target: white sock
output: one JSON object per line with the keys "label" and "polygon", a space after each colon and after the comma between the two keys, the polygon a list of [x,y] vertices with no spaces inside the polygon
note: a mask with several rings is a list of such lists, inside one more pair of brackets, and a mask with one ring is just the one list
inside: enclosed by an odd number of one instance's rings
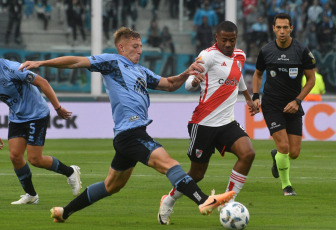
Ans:
{"label": "white sock", "polygon": [[234,197],[229,202],[234,201],[234,200],[242,188],[244,184],[247,177],[247,176],[244,175],[239,173],[234,170],[232,170],[229,182],[227,187],[226,192],[230,191],[234,191],[235,193]]}
{"label": "white sock", "polygon": [[177,199],[178,199],[183,196],[183,193],[182,193],[178,191],[173,187],[171,191],[170,191],[168,195],[164,200],[163,202],[167,205],[171,207],[173,207]]}

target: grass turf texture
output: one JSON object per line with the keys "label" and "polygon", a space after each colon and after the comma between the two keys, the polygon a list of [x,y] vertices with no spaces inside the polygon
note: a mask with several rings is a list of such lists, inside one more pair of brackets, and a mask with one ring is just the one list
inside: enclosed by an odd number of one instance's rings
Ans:
{"label": "grass turf texture", "polygon": [[[73,199],[71,188],[66,182],[66,178],[53,172],[30,166],[33,173],[33,182],[40,197],[39,205],[10,205],[12,201],[16,200],[24,193],[14,172],[8,156],[8,145],[6,140],[5,147],[0,153],[0,176],[1,180],[0,203],[0,230],[31,229],[82,229],[178,229],[222,229],[219,220],[219,214],[216,209],[210,216],[202,216],[194,203],[186,197],[181,198],[177,203],[171,216],[171,224],[167,226],[160,226],[157,221],[157,213],[161,196],[169,191],[171,186],[166,177],[139,163],[135,169],[131,178],[121,192],[104,199],[74,214],[64,223],[54,223],[50,217],[49,209],[54,206],[63,206]],[[336,160],[335,142],[303,142],[301,154],[297,160],[291,162],[291,182],[299,196],[293,197],[283,197],[280,180],[272,178],[271,171],[272,160],[269,152],[274,146],[273,141],[260,141],[254,140],[253,144],[257,154],[245,186],[236,199],[247,207],[250,213],[250,222],[246,229],[284,229],[289,230],[306,229],[335,229],[336,222],[335,218],[336,170],[335,164]],[[78,139],[74,140],[46,140],[44,155],[53,155],[67,165],[75,164],[80,166],[82,175],[83,191],[88,185],[105,179],[114,153],[112,140],[105,140]],[[209,194],[214,187],[217,193],[224,192],[236,157],[227,152],[223,160],[217,152],[211,159],[209,168],[204,179],[199,185],[205,193]],[[190,165],[186,152],[188,147],[188,140],[158,139],[172,157],[179,161],[186,172]]]}

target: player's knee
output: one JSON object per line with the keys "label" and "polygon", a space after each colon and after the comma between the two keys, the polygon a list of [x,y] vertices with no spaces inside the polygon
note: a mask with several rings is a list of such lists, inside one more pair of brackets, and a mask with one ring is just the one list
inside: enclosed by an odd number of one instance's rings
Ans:
{"label": "player's knee", "polygon": [[41,160],[42,162],[42,158],[38,157],[29,157],[28,155],[28,160],[30,164],[36,167],[41,167],[43,166]]}
{"label": "player's knee", "polygon": [[15,164],[19,164],[23,159],[23,156],[21,154],[14,152],[10,152],[10,153],[9,157],[11,161],[15,166]]}
{"label": "player's knee", "polygon": [[204,178],[204,173],[202,173],[198,172],[200,173],[195,173],[191,175],[190,175],[196,183],[200,181]]}
{"label": "player's knee", "polygon": [[255,151],[252,149],[248,149],[250,150],[245,151],[243,155],[242,153],[241,161],[242,160],[250,164],[252,164],[253,160],[254,162],[255,155]]}

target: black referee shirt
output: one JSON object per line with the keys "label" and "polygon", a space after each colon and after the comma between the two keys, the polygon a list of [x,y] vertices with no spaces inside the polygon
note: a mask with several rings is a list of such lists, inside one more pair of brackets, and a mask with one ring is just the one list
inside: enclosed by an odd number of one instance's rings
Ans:
{"label": "black referee shirt", "polygon": [[266,79],[263,92],[263,99],[267,99],[271,101],[275,99],[284,103],[287,103],[295,99],[301,91],[301,83],[304,69],[311,69],[315,68],[315,60],[313,55],[308,48],[293,38],[290,46],[286,48],[279,48],[275,41],[270,42],[263,47],[259,53],[256,64],[256,68],[261,71],[266,70]]}

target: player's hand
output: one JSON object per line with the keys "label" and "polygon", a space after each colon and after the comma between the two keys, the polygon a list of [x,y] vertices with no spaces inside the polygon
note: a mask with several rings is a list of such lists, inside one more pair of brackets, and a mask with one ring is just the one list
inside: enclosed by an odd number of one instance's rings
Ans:
{"label": "player's hand", "polygon": [[187,71],[188,71],[188,75],[195,75],[195,76],[205,71],[204,67],[200,64],[204,64],[204,61],[200,60],[201,59],[196,59],[195,62],[192,63],[189,67]]}
{"label": "player's hand", "polygon": [[59,117],[61,117],[61,118],[66,120],[70,118],[72,114],[72,112],[70,112],[64,108],[62,106],[60,109],[56,111]]}
{"label": "player's hand", "polygon": [[195,76],[191,84],[192,84],[193,87],[197,87],[200,83],[206,80],[206,76],[200,73],[196,75]]}
{"label": "player's hand", "polygon": [[297,112],[299,108],[299,106],[295,100],[294,100],[290,102],[289,102],[284,109],[283,112],[288,113],[289,113],[293,114]]}
{"label": "player's hand", "polygon": [[32,69],[40,67],[41,63],[42,62],[36,61],[26,61],[20,65],[19,70],[22,71],[25,69]]}
{"label": "player's hand", "polygon": [[1,138],[0,139],[0,151],[4,146],[4,144]]}
{"label": "player's hand", "polygon": [[255,104],[256,100],[253,102],[252,100],[248,100],[247,103],[247,104],[249,107],[249,112],[251,116],[253,116],[258,113],[259,113],[259,107]]}

